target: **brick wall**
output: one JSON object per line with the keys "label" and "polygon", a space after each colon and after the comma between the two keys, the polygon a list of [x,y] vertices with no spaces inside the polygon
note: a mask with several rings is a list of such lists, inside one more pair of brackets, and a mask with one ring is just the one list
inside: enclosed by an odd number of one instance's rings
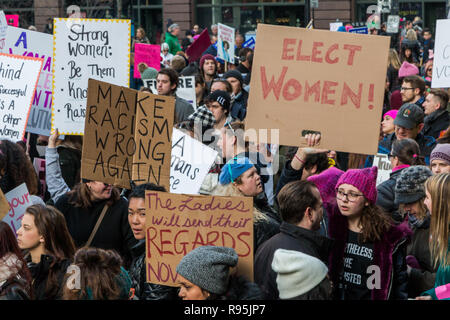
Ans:
{"label": "brick wall", "polygon": [[352,20],[352,12],[351,8],[352,0],[319,0],[319,8],[314,9],[314,27],[317,29],[325,29],[329,30],[329,23],[334,22],[338,19],[343,22]]}
{"label": "brick wall", "polygon": [[193,25],[194,15],[194,1],[190,0],[162,0],[163,8],[163,28],[164,34],[167,30],[167,22],[169,18],[175,23],[179,24],[181,31],[178,37],[180,40],[185,37],[185,31],[190,29]]}
{"label": "brick wall", "polygon": [[35,26],[37,27],[38,31],[43,32],[47,23],[47,18],[61,17],[62,12],[61,4],[59,0],[34,0],[35,16]]}

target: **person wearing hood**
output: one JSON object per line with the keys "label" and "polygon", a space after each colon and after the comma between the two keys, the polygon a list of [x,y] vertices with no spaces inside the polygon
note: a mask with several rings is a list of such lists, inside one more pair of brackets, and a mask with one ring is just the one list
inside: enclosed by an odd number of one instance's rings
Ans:
{"label": "person wearing hood", "polygon": [[408,246],[406,259],[407,263],[408,283],[408,298],[416,298],[420,293],[433,287],[435,279],[435,273],[437,269],[433,267],[428,242],[430,235],[429,231],[430,223],[430,213],[424,203],[425,197],[426,196],[424,183],[433,173],[425,166],[412,166],[403,170],[397,180],[395,187],[395,203],[399,206],[400,212],[404,220],[408,220],[409,226],[413,232],[411,242]]}
{"label": "person wearing hood", "polygon": [[177,282],[180,284],[179,297],[184,300],[262,300],[262,294],[259,288],[256,284],[249,281],[243,276],[238,276],[229,271],[238,264],[238,256],[235,250],[232,248],[216,246],[200,246],[191,251],[184,256],[176,267],[177,277]]}

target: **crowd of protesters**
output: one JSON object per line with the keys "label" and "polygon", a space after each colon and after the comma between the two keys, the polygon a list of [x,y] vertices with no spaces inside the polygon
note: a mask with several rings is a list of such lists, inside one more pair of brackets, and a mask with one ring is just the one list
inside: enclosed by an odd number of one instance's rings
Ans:
{"label": "crowd of protesters", "polygon": [[[59,139],[58,130],[50,137],[31,135],[27,144],[0,140],[0,187],[4,194],[25,182],[33,203],[24,214],[21,227],[15,234],[6,222],[0,222],[0,300],[53,299],[76,300],[120,299],[129,300],[254,300],[258,299],[345,300],[450,299],[450,120],[448,110],[449,97],[447,89],[431,89],[434,44],[430,30],[407,21],[397,40],[390,48],[382,116],[380,120],[379,153],[388,154],[392,169],[389,179],[377,185],[378,168],[373,165],[373,157],[315,148],[322,138],[316,134],[306,135],[308,147],[295,147],[254,144],[245,140],[244,133],[254,50],[243,46],[244,36],[236,34],[235,64],[227,63],[217,57],[217,25],[209,29],[211,44],[197,61],[190,62],[186,51],[203,31],[197,24],[181,38],[179,25],[169,22],[161,48],[161,71],[142,64],[138,67],[143,80],[156,79],[158,95],[175,96],[174,127],[218,151],[220,160],[213,164],[200,189],[202,195],[251,197],[253,201],[254,257],[254,282],[234,273],[239,258],[234,248],[201,246],[186,254],[176,268],[179,287],[172,287],[146,282],[146,212],[144,204],[145,190],[168,192],[164,187],[149,183],[131,186],[131,190],[120,189],[104,182],[80,179],[82,137],[69,136]],[[180,76],[195,76],[196,109],[187,101],[175,95]],[[46,190],[44,196],[32,163],[35,157],[46,158]],[[132,43],[133,50],[135,43],[150,43],[143,28],[138,28]],[[79,285],[74,285],[73,268],[80,270]],[[135,82],[136,89],[149,91],[141,82]],[[45,154],[39,154],[36,146],[46,146]],[[275,163],[279,163],[279,172],[272,170]]]}

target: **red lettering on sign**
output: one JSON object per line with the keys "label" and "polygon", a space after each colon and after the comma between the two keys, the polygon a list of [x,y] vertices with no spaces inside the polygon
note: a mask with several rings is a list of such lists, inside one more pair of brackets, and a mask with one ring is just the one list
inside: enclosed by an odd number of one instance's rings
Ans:
{"label": "red lettering on sign", "polygon": [[288,38],[283,40],[283,44],[282,55],[281,59],[284,60],[292,60],[294,59],[294,55],[288,55],[289,52],[293,52],[294,50],[294,48],[288,48],[289,45],[291,45],[295,44],[296,40],[294,39]]}
{"label": "red lettering on sign", "polygon": [[279,100],[280,93],[284,79],[285,76],[288,69],[287,67],[283,67],[281,74],[275,84],[274,76],[272,76],[270,83],[269,82],[268,84],[264,65],[260,67],[261,75],[261,80],[263,95],[264,99],[266,99],[272,89],[277,100]]}

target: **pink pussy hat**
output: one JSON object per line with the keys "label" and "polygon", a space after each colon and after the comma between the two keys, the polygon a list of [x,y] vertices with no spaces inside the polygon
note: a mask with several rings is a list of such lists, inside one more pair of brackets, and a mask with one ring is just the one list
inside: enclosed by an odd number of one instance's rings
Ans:
{"label": "pink pussy hat", "polygon": [[378,168],[374,166],[370,168],[358,169],[351,169],[346,171],[339,179],[336,185],[336,189],[343,184],[348,184],[353,186],[357,188],[365,197],[371,204],[375,204],[377,197],[376,181],[377,177],[377,172]]}

